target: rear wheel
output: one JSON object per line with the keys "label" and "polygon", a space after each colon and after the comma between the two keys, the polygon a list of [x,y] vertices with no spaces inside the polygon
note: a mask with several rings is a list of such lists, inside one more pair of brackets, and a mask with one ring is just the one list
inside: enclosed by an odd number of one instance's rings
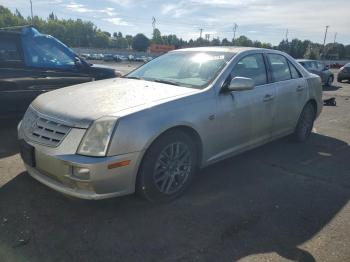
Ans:
{"label": "rear wheel", "polygon": [[197,154],[195,145],[191,138],[188,135],[181,131],[174,130],[166,133],[156,140],[151,146],[144,157],[137,178],[137,192],[143,197],[153,202],[159,202],[169,201],[177,197],[183,193],[190,184],[194,175],[197,165]]}
{"label": "rear wheel", "polygon": [[314,123],[316,116],[316,112],[315,108],[312,103],[307,103],[304,108],[299,118],[295,131],[293,135],[295,140],[298,142],[305,142],[309,137],[312,131]]}
{"label": "rear wheel", "polygon": [[327,80],[326,86],[331,87],[333,83],[334,79],[334,77],[333,76],[329,76]]}

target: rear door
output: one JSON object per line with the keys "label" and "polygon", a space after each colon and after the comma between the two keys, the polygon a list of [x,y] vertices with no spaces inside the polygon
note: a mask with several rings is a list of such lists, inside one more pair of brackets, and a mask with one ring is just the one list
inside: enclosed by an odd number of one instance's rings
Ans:
{"label": "rear door", "polygon": [[294,129],[300,113],[303,106],[306,102],[307,96],[307,84],[301,74],[293,64],[293,63],[284,56],[279,54],[267,54],[267,58],[269,66],[269,70],[271,75],[271,79],[276,90],[275,106],[275,110],[272,128],[272,134],[274,137],[284,135],[293,131]]}

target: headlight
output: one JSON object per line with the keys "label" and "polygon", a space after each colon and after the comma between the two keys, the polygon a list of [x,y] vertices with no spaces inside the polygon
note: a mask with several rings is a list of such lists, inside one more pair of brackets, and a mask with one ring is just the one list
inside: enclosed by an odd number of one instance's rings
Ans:
{"label": "headlight", "polygon": [[89,128],[85,134],[79,146],[78,150],[78,154],[90,156],[105,156],[107,151],[110,139],[116,124],[117,119],[113,117],[104,117],[95,121]]}

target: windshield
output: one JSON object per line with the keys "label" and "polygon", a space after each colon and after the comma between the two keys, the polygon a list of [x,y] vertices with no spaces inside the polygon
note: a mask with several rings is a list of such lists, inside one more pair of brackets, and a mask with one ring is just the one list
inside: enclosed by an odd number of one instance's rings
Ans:
{"label": "windshield", "polygon": [[23,45],[25,61],[28,66],[41,68],[64,69],[75,69],[75,55],[72,51],[59,41],[52,37],[43,35],[31,37],[25,37],[24,44]]}
{"label": "windshield", "polygon": [[188,87],[202,89],[209,85],[215,78],[227,63],[236,54],[225,52],[217,52],[181,51],[169,53],[155,59],[127,75],[126,78],[140,79]]}

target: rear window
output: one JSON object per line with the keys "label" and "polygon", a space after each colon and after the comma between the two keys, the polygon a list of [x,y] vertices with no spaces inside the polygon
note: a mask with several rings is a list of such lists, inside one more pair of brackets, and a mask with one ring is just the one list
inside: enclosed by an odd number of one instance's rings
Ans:
{"label": "rear window", "polygon": [[268,56],[271,68],[273,81],[276,82],[282,81],[289,80],[291,79],[291,75],[287,59],[284,56],[276,54],[268,54]]}
{"label": "rear window", "polygon": [[301,78],[302,76],[300,72],[298,70],[292,63],[288,61],[289,66],[290,68],[291,74],[293,79]]}

